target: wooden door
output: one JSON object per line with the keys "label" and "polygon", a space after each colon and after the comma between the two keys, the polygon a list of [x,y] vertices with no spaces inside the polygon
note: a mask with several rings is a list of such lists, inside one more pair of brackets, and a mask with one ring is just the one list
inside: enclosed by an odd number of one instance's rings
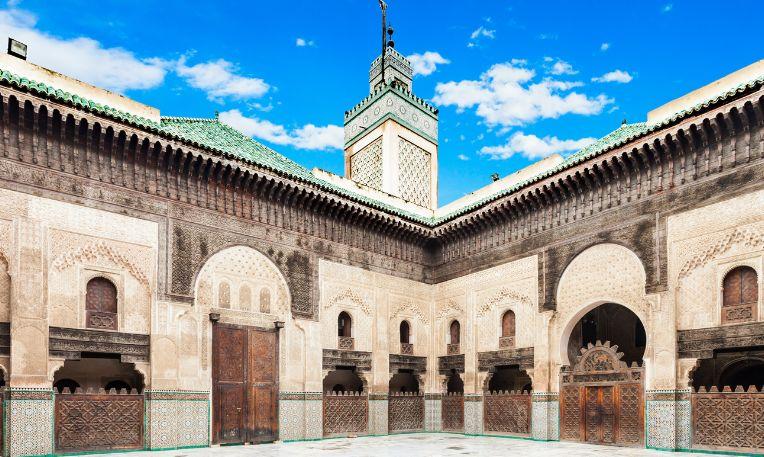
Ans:
{"label": "wooden door", "polygon": [[248,430],[248,442],[265,442],[277,440],[278,423],[278,334],[274,331],[269,331],[249,328],[249,399]]}
{"label": "wooden door", "polygon": [[616,438],[616,404],[613,386],[587,386],[585,389],[585,441],[592,443],[609,444],[615,444]]}
{"label": "wooden door", "polygon": [[213,328],[213,429],[215,443],[244,443],[246,438],[244,419],[246,402],[247,360],[248,333],[246,329],[216,324]]}
{"label": "wooden door", "polygon": [[270,330],[221,324],[215,324],[213,329],[213,440],[216,444],[275,441],[278,436],[278,334],[276,330]]}

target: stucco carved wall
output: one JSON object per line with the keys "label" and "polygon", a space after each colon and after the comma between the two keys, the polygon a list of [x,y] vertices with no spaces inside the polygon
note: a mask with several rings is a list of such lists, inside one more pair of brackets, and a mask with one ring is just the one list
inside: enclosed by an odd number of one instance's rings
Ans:
{"label": "stucco carved wall", "polygon": [[[759,191],[669,217],[667,226],[668,234],[668,263],[670,287],[675,290],[677,330],[705,328],[721,325],[721,286],[724,277],[732,268],[743,265],[752,267],[758,274],[760,291],[764,270],[764,191]],[[760,321],[762,314],[762,294],[759,292],[758,316]]]}

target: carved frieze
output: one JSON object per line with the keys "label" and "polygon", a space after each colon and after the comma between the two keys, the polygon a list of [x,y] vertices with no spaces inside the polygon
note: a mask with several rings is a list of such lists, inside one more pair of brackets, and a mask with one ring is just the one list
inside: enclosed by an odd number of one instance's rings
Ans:
{"label": "carved frieze", "polygon": [[678,330],[678,353],[680,358],[712,358],[715,349],[739,348],[764,345],[764,322],[749,323],[700,329],[684,330]]}
{"label": "carved frieze", "polygon": [[499,366],[518,365],[521,370],[533,369],[534,352],[534,348],[525,348],[509,349],[496,351],[478,352],[478,371],[494,371]]}
{"label": "carved frieze", "polygon": [[370,352],[343,350],[323,349],[323,361],[322,365],[324,370],[334,370],[340,367],[355,367],[356,371],[366,372],[371,371],[372,361]]}
{"label": "carved frieze", "polygon": [[465,369],[465,357],[463,353],[458,355],[450,355],[438,357],[438,370],[441,375],[446,375],[450,373],[454,370],[458,373],[464,373]]}
{"label": "carved frieze", "polygon": [[150,357],[150,335],[125,333],[119,332],[78,329],[56,327],[49,327],[49,352],[52,357],[71,359],[81,359],[81,352],[92,352],[97,353],[120,354],[122,362],[148,362]]}
{"label": "carved frieze", "polygon": [[426,357],[397,354],[389,354],[389,373],[397,373],[401,370],[410,370],[416,374],[421,374],[426,372]]}

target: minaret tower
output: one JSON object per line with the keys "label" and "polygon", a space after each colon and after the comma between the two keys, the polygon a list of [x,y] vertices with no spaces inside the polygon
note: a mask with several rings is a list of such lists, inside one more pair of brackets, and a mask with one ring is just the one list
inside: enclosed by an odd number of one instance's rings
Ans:
{"label": "minaret tower", "polygon": [[[437,207],[438,166],[437,162],[438,110],[412,93],[413,75],[410,62],[396,50],[392,39],[393,29],[386,26],[386,4],[380,0],[382,11],[382,54],[372,62],[369,74],[370,94],[357,105],[345,113],[344,126],[345,176],[353,181],[394,196],[424,208],[433,209]],[[385,40],[386,33],[389,39]]]}

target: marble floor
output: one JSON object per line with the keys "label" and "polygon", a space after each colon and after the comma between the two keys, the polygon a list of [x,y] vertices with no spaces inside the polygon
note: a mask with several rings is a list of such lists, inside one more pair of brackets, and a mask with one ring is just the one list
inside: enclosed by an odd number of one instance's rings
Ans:
{"label": "marble floor", "polygon": [[[301,457],[338,456],[367,457],[400,457],[478,455],[482,457],[511,455],[547,457],[560,456],[655,456],[670,457],[672,453],[642,449],[623,448],[560,442],[538,442],[529,440],[494,437],[471,437],[454,434],[432,433],[419,433],[388,436],[332,439],[315,441],[267,444],[252,446],[232,446],[151,452],[132,452],[123,454],[127,457],[183,457],[238,456],[276,457],[289,456]],[[120,454],[111,453],[104,456],[113,457]]]}

